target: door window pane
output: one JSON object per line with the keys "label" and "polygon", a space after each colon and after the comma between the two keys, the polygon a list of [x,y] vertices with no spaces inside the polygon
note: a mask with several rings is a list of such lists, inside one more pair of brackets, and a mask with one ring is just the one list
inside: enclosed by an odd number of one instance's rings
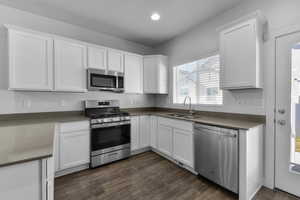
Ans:
{"label": "door window pane", "polygon": [[292,49],[291,56],[292,54],[291,61],[292,66],[291,87],[291,128],[292,132],[291,137],[291,162],[300,165],[300,44],[296,44]]}

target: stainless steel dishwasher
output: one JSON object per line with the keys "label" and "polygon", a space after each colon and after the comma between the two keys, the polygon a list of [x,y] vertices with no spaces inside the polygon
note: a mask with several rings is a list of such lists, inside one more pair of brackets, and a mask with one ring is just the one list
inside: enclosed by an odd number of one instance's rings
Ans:
{"label": "stainless steel dishwasher", "polygon": [[239,186],[238,185],[239,169],[238,164],[238,130],[223,128],[212,126],[205,125],[194,123],[194,134],[195,170],[202,176],[214,182],[235,193],[238,193]]}

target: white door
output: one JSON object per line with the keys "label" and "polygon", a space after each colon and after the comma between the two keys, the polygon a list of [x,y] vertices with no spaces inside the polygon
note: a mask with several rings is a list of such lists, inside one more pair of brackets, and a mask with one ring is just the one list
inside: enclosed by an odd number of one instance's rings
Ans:
{"label": "white door", "polygon": [[139,55],[126,53],[124,57],[124,67],[125,72],[124,76],[125,82],[125,92],[128,93],[142,93],[143,91],[143,57]]}
{"label": "white door", "polygon": [[107,64],[106,59],[107,51],[105,47],[97,46],[89,46],[88,49],[88,68],[91,68],[105,70],[107,69]]}
{"label": "white door", "polygon": [[295,33],[285,35],[277,38],[276,41],[276,123],[276,145],[275,178],[275,187],[295,195],[300,196],[300,154],[299,143],[296,151],[296,139],[300,140],[300,108],[299,110],[300,96],[300,31]]}
{"label": "white door", "polygon": [[174,129],[173,134],[173,158],[180,162],[181,162],[191,167],[193,167],[194,163],[194,160],[193,155],[194,157],[193,150],[194,146],[193,145],[193,133],[189,131],[177,129]]}
{"label": "white door", "polygon": [[158,150],[165,154],[169,156],[172,156],[172,149],[173,143],[172,141],[173,131],[172,127],[167,126],[162,124],[159,124],[158,127]]}
{"label": "white door", "polygon": [[87,49],[85,45],[72,41],[64,40],[60,40],[56,39],[54,44],[55,54],[55,90],[60,91],[81,92],[85,92],[87,88],[86,87],[86,73],[87,59],[86,61],[87,53]]}
{"label": "white door", "polygon": [[157,133],[158,135],[157,130],[157,117],[155,116],[151,116],[150,119],[151,123],[150,126],[151,124],[150,131],[150,146],[153,148],[157,148]]}
{"label": "white door", "polygon": [[116,72],[122,72],[122,74],[124,70],[123,67],[123,52],[121,51],[116,50],[112,49],[108,49],[107,54],[107,60],[108,70]]}
{"label": "white door", "polygon": [[139,143],[139,147],[142,148],[149,147],[150,145],[150,117],[148,116],[140,116],[140,128]]}
{"label": "white door", "polygon": [[53,89],[53,41],[51,37],[49,37],[37,34],[9,29],[9,88],[16,90],[30,90],[45,91],[49,91]]}
{"label": "white door", "polygon": [[69,168],[82,165],[82,164],[86,164],[90,162],[89,156],[90,154],[89,142],[90,138],[89,135],[89,131],[76,131],[78,132],[73,132],[61,133],[60,136],[60,157],[59,155],[60,161],[60,170]]}
{"label": "white door", "polygon": [[139,149],[139,130],[140,132],[139,127],[139,117],[137,116],[133,117],[131,117],[131,151],[133,151]]}

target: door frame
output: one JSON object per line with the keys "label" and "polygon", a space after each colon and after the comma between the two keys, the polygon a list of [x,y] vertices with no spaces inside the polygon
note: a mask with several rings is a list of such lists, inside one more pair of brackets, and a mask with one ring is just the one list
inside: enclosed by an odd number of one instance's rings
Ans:
{"label": "door frame", "polygon": [[274,70],[274,94],[272,95],[274,98],[275,99],[273,107],[274,107],[273,112],[274,121],[273,126],[273,147],[272,145],[274,159],[273,160],[273,189],[279,189],[280,191],[280,188],[276,188],[276,141],[277,137],[276,124],[276,116],[277,106],[276,108],[277,102],[277,94],[276,96],[277,90],[276,84],[277,78],[276,80],[278,68],[276,55],[277,51],[277,45],[276,43],[278,38],[283,37],[292,34],[300,32],[300,24],[294,24],[289,26],[288,26],[278,30],[273,33],[270,33],[270,37],[272,41],[272,44],[274,48],[273,54]]}

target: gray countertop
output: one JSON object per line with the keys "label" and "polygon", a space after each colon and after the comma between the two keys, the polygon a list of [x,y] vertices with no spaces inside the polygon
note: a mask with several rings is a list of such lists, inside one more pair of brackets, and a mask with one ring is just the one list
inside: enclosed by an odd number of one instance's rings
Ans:
{"label": "gray countertop", "polygon": [[[0,167],[12,164],[49,157],[53,155],[55,124],[61,122],[67,122],[89,120],[83,114],[82,112],[58,112],[54,113],[39,113],[17,114],[0,115]],[[185,120],[194,122],[225,127],[239,129],[246,129],[246,130],[264,123],[265,116],[258,116],[230,114],[219,113],[203,112],[198,112],[194,114],[198,117],[191,119],[180,117],[169,116],[170,113],[186,112],[187,111],[161,108],[144,108],[142,109],[122,109],[125,111],[129,112],[131,116],[142,115],[153,115],[172,118],[175,119]]]}
{"label": "gray countertop", "polygon": [[265,123],[265,121],[264,116],[256,116],[236,114],[229,114],[217,113],[213,114],[213,115],[207,112],[197,112],[195,113],[195,117],[191,119],[190,118],[170,116],[169,114],[174,113],[186,113],[186,111],[179,110],[163,109],[147,110],[129,109],[125,111],[129,112],[131,116],[144,115],[153,115],[170,118],[175,119],[183,120],[210,125],[219,126],[229,128],[240,129],[247,130],[257,126]]}
{"label": "gray countertop", "polygon": [[48,114],[50,113],[28,114],[2,115],[0,117],[0,167],[23,162],[45,158],[53,155],[54,138],[55,128],[55,124],[59,122],[66,122],[88,120],[88,119],[78,112],[59,113]]}

